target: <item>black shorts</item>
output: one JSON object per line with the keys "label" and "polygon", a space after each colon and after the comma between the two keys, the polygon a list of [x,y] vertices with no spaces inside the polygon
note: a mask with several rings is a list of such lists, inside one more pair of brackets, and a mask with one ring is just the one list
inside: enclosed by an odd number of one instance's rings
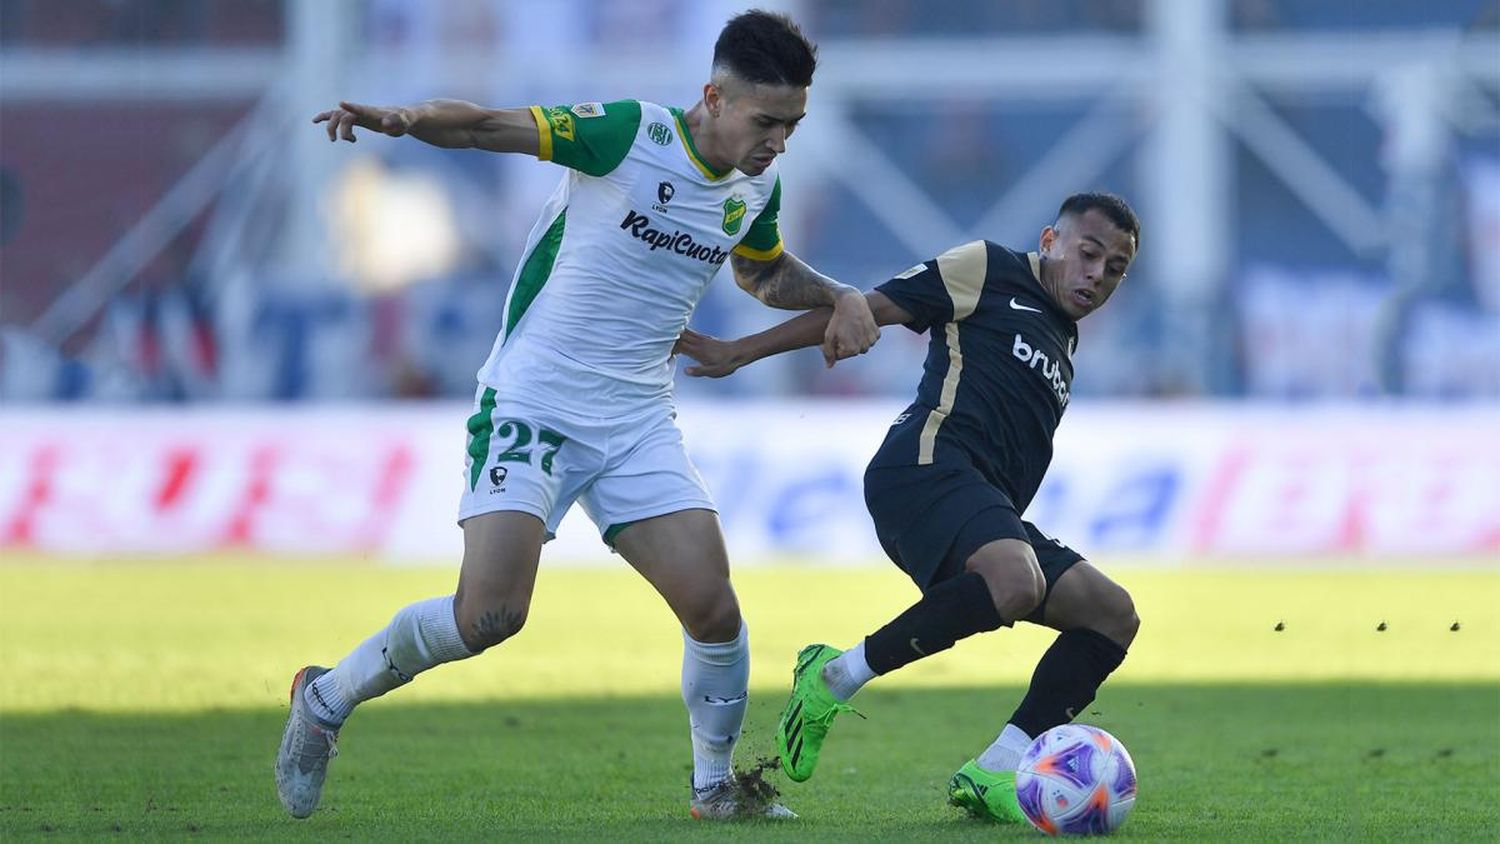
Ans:
{"label": "black shorts", "polygon": [[[997,539],[1021,539],[1032,546],[1044,575],[1048,595],[1061,575],[1084,557],[1021,518],[1010,498],[970,464],[950,462],[925,465],[869,467],[864,476],[865,499],[881,545],[889,557],[925,592],[934,585],[963,573],[966,560],[982,546]],[[1039,619],[1046,602],[1045,598],[1030,620]]]}

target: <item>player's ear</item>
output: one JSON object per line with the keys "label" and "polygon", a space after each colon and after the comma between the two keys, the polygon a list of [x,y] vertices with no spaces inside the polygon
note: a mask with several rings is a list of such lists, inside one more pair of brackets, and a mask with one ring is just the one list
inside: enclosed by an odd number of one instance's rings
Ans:
{"label": "player's ear", "polygon": [[1057,229],[1050,225],[1043,228],[1040,238],[1040,250],[1045,253],[1050,251],[1052,245],[1055,241],[1058,234]]}
{"label": "player's ear", "polygon": [[722,90],[713,82],[709,82],[704,84],[703,99],[704,103],[711,115],[717,117],[721,111],[724,99]]}

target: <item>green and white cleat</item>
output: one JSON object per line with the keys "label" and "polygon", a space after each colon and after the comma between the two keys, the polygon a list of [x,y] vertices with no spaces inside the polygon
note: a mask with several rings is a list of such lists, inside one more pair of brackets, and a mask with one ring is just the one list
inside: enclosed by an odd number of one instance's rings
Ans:
{"label": "green and white cleat", "polygon": [[295,818],[306,818],[312,814],[319,801],[329,762],[337,754],[336,743],[338,728],[323,724],[312,714],[304,697],[305,689],[319,676],[329,670],[318,666],[308,666],[299,671],[293,679],[290,696],[290,711],[276,760],[275,775],[278,796],[285,809]]}
{"label": "green and white cleat", "polygon": [[694,789],[690,810],[691,817],[700,820],[730,820],[756,818],[763,818],[775,820],[791,820],[799,816],[775,799],[755,800],[746,800],[732,777],[702,790]]}
{"label": "green and white cleat", "polygon": [[966,810],[971,817],[1003,823],[1025,823],[1026,819],[1018,803],[1015,787],[1015,771],[990,772],[979,767],[976,760],[969,760],[951,777],[948,788],[949,804]]}
{"label": "green and white cleat", "polygon": [[793,781],[804,782],[812,776],[832,720],[840,712],[858,712],[835,698],[822,677],[822,670],[825,664],[843,652],[824,644],[812,644],[800,650],[793,674],[793,688],[789,699],[781,715],[775,737],[782,768]]}

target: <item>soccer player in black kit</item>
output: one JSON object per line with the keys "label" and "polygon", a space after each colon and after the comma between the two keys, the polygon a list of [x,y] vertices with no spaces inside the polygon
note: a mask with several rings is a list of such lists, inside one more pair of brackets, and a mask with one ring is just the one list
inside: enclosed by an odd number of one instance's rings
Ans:
{"label": "soccer player in black kit", "polygon": [[[959,639],[1026,620],[1061,631],[1035,668],[1029,690],[993,744],[952,775],[949,801],[977,817],[1009,822],[1024,821],[1014,791],[1015,767],[1032,738],[1084,711],[1107,676],[1121,664],[1140,624],[1129,594],[1073,550],[1021,518],[1050,464],[1053,436],[1069,400],[1078,321],[1106,303],[1122,280],[1139,246],[1139,220],[1125,201],[1115,195],[1085,192],[1065,199],[1053,224],[1043,229],[1038,253],[1018,252],[983,240],[958,246],[883,283],[867,296],[878,324],[900,324],[931,337],[916,400],[898,416],[864,475],[866,502],[883,549],[923,592],[919,601],[846,651],[815,643],[798,653],[791,696],[781,716],[776,738],[783,767],[795,782],[809,779],[834,716],[851,708],[845,702],[868,681],[949,648]],[[720,377],[761,357],[822,342],[830,309],[805,313],[757,335],[726,342],[688,331],[677,348],[699,362],[687,374]]]}

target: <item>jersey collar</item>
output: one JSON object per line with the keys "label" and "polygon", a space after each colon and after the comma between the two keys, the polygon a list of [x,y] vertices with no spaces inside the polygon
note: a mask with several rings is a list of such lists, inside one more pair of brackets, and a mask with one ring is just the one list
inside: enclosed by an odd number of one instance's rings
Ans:
{"label": "jersey collar", "polygon": [[721,173],[709,166],[697,150],[685,121],[685,116],[683,110],[679,108],[670,108],[669,110],[674,117],[678,130],[678,135],[682,140],[688,157],[701,173],[711,181],[719,181],[729,176],[732,171],[732,168]]}

